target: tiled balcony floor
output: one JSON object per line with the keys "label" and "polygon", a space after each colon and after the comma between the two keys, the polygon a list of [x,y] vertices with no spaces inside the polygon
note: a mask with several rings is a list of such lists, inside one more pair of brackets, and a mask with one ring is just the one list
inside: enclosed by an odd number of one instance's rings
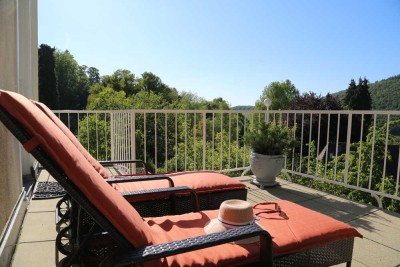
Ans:
{"label": "tiled balcony floor", "polygon": [[[253,203],[265,201],[272,201],[278,199],[286,199],[335,218],[351,225],[357,229],[364,235],[363,239],[356,238],[354,249],[352,266],[369,266],[373,267],[384,266],[391,267],[400,266],[400,215],[395,213],[381,210],[371,206],[357,203],[292,183],[280,180],[280,186],[263,190],[249,183],[252,177],[241,177],[237,179],[245,183],[249,189],[248,200]],[[55,244],[56,231],[55,226],[55,205],[57,199],[49,200],[32,200],[29,205],[11,266],[15,267],[26,266],[38,267],[55,266],[61,255],[56,251]],[[39,177],[40,182],[52,179],[44,170]]]}

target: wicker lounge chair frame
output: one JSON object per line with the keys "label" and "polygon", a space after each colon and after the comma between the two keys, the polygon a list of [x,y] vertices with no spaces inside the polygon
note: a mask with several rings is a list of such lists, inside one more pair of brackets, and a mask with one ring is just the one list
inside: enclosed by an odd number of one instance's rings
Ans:
{"label": "wicker lounge chair frame", "polygon": [[[162,196],[159,198],[152,198],[148,200],[129,203],[144,217],[156,217],[175,214],[181,214],[203,210],[209,210],[218,209],[221,203],[228,199],[246,199],[247,189],[234,190],[204,194],[197,194],[196,191],[188,187],[182,186],[176,187],[172,179],[164,174],[147,175],[143,175],[128,177],[128,176],[105,179],[109,183],[118,183],[147,181],[164,179],[169,181],[170,187],[145,190],[139,190],[128,192],[120,192],[125,197],[131,199],[137,196],[142,197],[148,195],[153,196]],[[90,216],[80,209],[78,217],[77,211],[73,212],[75,202],[70,200],[69,194],[58,201],[56,205],[57,223],[58,232],[56,240],[56,245],[58,249],[62,254],[67,255],[73,253],[71,244],[75,244],[80,237],[77,235],[87,234],[95,222]]]}

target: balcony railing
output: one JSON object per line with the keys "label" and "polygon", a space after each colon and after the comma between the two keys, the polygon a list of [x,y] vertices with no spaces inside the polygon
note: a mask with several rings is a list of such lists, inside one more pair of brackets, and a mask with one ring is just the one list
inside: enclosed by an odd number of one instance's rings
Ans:
{"label": "balcony railing", "polygon": [[[294,134],[299,144],[286,158],[284,172],[289,179],[295,179],[304,184],[320,187],[341,194],[350,195],[356,199],[361,198],[366,194],[375,198],[378,205],[382,206],[382,199],[400,201],[399,189],[400,141],[400,111],[320,111],[316,110],[266,111],[174,110],[124,110],[122,111],[54,111],[61,119],[78,137],[81,142],[93,156],[100,160],[124,160],[136,158],[145,160],[155,172],[199,170],[204,169],[226,172],[233,171],[247,172],[249,168],[249,156],[251,149],[243,143],[243,135],[254,122],[261,120],[295,127]],[[131,172],[135,171],[135,165],[127,165]]]}

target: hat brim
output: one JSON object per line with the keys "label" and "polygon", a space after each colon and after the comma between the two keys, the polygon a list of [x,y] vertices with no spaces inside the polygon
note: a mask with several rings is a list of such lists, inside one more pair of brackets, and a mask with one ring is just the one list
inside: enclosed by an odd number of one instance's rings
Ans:
{"label": "hat brim", "polygon": [[[221,232],[229,230],[230,229],[226,227],[219,222],[218,219],[212,219],[204,226],[204,230],[206,234],[218,233]],[[248,244],[252,243],[259,242],[259,237],[257,236],[255,237],[247,238],[242,240],[234,241],[233,243],[240,245],[243,244]]]}

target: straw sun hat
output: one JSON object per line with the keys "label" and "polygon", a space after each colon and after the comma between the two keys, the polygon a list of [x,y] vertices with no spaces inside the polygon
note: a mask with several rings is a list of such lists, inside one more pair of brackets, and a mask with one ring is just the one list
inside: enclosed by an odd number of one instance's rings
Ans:
{"label": "straw sun hat", "polygon": [[[227,230],[244,226],[254,224],[257,219],[254,217],[253,212],[252,206],[249,202],[241,200],[234,199],[230,200],[226,200],[220,205],[218,217],[209,221],[204,228],[205,233],[208,234],[226,231]],[[234,242],[237,244],[244,244],[253,243],[259,241],[259,237],[254,237]]]}

